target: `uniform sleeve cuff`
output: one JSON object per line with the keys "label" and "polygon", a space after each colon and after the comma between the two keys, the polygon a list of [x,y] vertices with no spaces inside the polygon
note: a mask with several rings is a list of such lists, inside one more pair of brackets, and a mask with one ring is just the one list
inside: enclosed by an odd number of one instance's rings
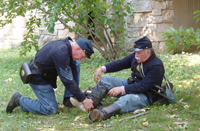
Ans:
{"label": "uniform sleeve cuff", "polygon": [[126,94],[125,89],[124,85],[123,87],[122,85],[121,88],[122,92],[121,95],[125,95]]}
{"label": "uniform sleeve cuff", "polygon": [[102,68],[102,72],[106,73],[106,67],[104,66],[100,67]]}

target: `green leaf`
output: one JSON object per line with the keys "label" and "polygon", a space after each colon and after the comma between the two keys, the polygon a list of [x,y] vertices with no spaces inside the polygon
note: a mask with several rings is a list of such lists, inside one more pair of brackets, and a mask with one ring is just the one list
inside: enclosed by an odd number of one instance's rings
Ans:
{"label": "green leaf", "polygon": [[178,48],[177,49],[176,47],[175,52],[178,52]]}
{"label": "green leaf", "polygon": [[162,37],[162,39],[164,39],[168,38],[168,34],[163,34]]}
{"label": "green leaf", "polygon": [[175,43],[180,43],[181,40],[180,36],[177,35],[174,37]]}
{"label": "green leaf", "polygon": [[57,2],[57,6],[59,9],[62,5],[62,2],[60,1]]}
{"label": "green leaf", "polygon": [[200,10],[197,10],[192,13],[194,14],[200,14]]}
{"label": "green leaf", "polygon": [[190,31],[193,35],[194,33],[194,29],[192,28],[190,28]]}
{"label": "green leaf", "polygon": [[172,27],[170,27],[170,30],[174,32],[176,30]]}
{"label": "green leaf", "polygon": [[196,24],[200,19],[199,17],[196,21]]}
{"label": "green leaf", "polygon": [[54,29],[55,23],[53,23],[49,25],[48,28],[48,32],[53,33],[54,33]]}
{"label": "green leaf", "polygon": [[169,47],[171,46],[171,42],[165,42],[165,45]]}
{"label": "green leaf", "polygon": [[200,14],[199,14],[195,16],[192,18],[194,19],[200,16]]}
{"label": "green leaf", "polygon": [[123,16],[127,16],[127,13],[123,13]]}
{"label": "green leaf", "polygon": [[190,29],[186,29],[186,34],[190,35]]}

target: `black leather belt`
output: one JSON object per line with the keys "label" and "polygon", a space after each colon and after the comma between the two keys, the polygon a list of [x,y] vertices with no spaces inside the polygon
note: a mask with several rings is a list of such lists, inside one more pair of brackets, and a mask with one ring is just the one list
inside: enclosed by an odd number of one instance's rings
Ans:
{"label": "black leather belt", "polygon": [[44,70],[39,67],[35,61],[35,57],[34,57],[32,62],[34,66],[40,73],[44,73]]}

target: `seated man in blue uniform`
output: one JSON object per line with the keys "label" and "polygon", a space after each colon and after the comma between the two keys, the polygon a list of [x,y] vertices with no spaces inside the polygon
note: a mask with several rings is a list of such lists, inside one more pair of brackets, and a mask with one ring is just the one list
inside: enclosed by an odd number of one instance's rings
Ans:
{"label": "seated man in blue uniform", "polygon": [[29,84],[32,88],[38,99],[39,100],[34,100],[28,97],[22,97],[17,91],[13,94],[10,101],[7,106],[6,110],[8,113],[12,113],[13,109],[20,106],[23,111],[27,112],[31,112],[37,114],[41,114],[46,115],[53,114],[57,113],[58,109],[58,104],[55,97],[54,88],[57,88],[56,81],[58,75],[65,87],[65,98],[63,102],[66,105],[69,100],[70,96],[76,97],[79,102],[82,102],[87,111],[93,108],[92,100],[87,98],[86,97],[79,88],[79,83],[80,65],[78,60],[84,61],[86,57],[89,58],[94,53],[92,45],[90,41],[86,39],[82,38],[74,41],[69,37],[66,38],[62,40],[53,41],[47,44],[37,52],[35,56],[29,64],[31,71],[37,70],[42,73],[38,74],[34,74],[31,79]]}
{"label": "seated man in blue uniform", "polygon": [[[104,120],[109,118],[115,114],[128,112],[133,111],[137,109],[140,109],[153,103],[158,95],[150,91],[151,88],[158,90],[153,86],[156,84],[161,86],[164,75],[164,69],[162,61],[158,58],[156,56],[152,47],[152,43],[146,36],[134,42],[135,51],[131,54],[120,60],[109,63],[97,69],[94,75],[94,79],[97,84],[99,78],[100,82],[96,85],[92,91],[88,96],[89,99],[92,99],[94,108],[98,108],[98,106],[105,95],[108,94],[113,97],[117,97],[119,99],[112,104],[106,107],[100,109],[96,109],[92,110],[88,117],[87,116],[86,121],[92,122],[100,120]],[[107,73],[116,72],[127,68],[131,68],[131,77],[127,80],[114,77],[110,76],[104,76],[101,80],[102,72]],[[143,67],[143,71],[145,78],[143,79],[139,71],[139,66]],[[72,100],[72,104],[74,104],[73,102]]]}

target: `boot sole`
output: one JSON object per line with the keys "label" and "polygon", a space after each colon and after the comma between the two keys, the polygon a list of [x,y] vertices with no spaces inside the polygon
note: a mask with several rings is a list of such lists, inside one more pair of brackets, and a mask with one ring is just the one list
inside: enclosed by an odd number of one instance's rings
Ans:
{"label": "boot sole", "polygon": [[[17,97],[17,92],[14,92],[11,98],[11,99],[8,104],[6,110],[7,113],[12,113],[12,112],[15,107],[14,103],[15,99],[16,95]],[[12,108],[12,109],[9,108],[13,107]]]}
{"label": "boot sole", "polygon": [[72,97],[70,97],[70,100],[73,106],[76,107],[77,107],[81,110],[85,112],[87,112],[83,104],[76,99]]}
{"label": "boot sole", "polygon": [[98,109],[94,109],[89,115],[89,117],[88,117],[91,122],[94,122],[99,120],[100,115],[100,111]]}

